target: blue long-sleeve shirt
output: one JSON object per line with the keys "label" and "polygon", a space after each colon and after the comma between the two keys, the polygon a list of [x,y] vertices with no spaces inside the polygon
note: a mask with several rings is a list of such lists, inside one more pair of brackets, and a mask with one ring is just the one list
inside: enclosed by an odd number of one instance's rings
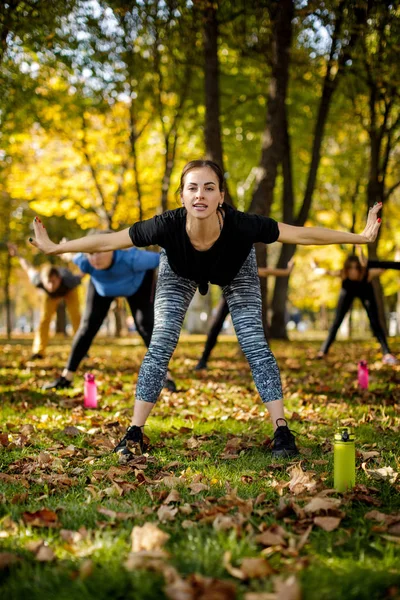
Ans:
{"label": "blue long-sleeve shirt", "polygon": [[79,267],[82,272],[90,274],[94,286],[98,294],[103,297],[127,297],[133,295],[138,290],[142,283],[147,270],[157,268],[159,264],[159,253],[146,251],[135,248],[125,250],[115,250],[113,256],[113,261],[110,267],[106,269],[96,269],[90,264],[88,259],[85,254],[79,253],[73,258],[73,262]]}

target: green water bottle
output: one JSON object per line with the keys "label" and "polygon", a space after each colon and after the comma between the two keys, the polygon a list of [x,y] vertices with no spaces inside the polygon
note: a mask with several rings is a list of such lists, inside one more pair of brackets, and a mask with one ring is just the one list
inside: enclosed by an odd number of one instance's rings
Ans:
{"label": "green water bottle", "polygon": [[354,487],[355,483],[355,440],[354,435],[349,428],[342,428],[335,434],[334,443],[334,488],[339,492],[344,492]]}

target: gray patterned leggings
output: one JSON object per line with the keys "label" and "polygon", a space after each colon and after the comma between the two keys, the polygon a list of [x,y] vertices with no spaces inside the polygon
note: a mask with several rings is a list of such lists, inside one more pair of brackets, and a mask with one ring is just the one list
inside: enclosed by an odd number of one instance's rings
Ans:
{"label": "gray patterned leggings", "polygon": [[[234,279],[229,285],[222,287],[223,294],[227,301],[234,326],[240,345],[249,363],[255,384],[263,402],[278,400],[282,398],[282,390],[279,370],[275,359],[265,338],[261,316],[261,295],[254,247]],[[140,369],[136,390],[136,400],[155,403],[162,389],[169,362],[177,344],[185,315],[197,287],[195,282],[181,277],[174,273],[169,265],[165,251],[161,251],[159,273],[154,307],[155,319],[151,342]]]}

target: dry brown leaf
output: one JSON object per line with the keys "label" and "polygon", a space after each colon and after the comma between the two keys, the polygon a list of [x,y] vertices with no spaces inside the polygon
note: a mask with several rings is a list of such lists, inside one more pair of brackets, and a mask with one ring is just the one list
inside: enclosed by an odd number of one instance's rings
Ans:
{"label": "dry brown leaf", "polygon": [[163,523],[169,521],[173,521],[175,518],[177,511],[178,513],[178,509],[177,507],[173,508],[171,506],[167,505],[161,505],[157,512],[158,519]]}
{"label": "dry brown leaf", "polygon": [[303,471],[300,463],[294,465],[287,470],[291,474],[291,479],[289,483],[289,489],[293,494],[298,495],[305,491],[312,492],[316,486],[316,481],[312,478],[316,473],[309,471]]}
{"label": "dry brown leaf", "polygon": [[33,527],[59,527],[60,525],[57,514],[53,511],[46,508],[43,508],[35,512],[24,512],[22,516],[25,523]]}
{"label": "dry brown leaf", "polygon": [[273,525],[264,531],[259,535],[255,538],[256,542],[261,544],[267,547],[269,546],[282,545],[286,545],[284,537],[288,535],[283,528],[278,525]]}
{"label": "dry brown leaf", "polygon": [[72,437],[76,437],[82,434],[83,433],[81,430],[74,426],[67,426],[60,432],[63,434]]}
{"label": "dry brown leaf", "polygon": [[193,483],[188,486],[188,487],[191,491],[190,493],[191,495],[195,495],[201,492],[209,489],[210,488],[206,485],[202,483]]}
{"label": "dry brown leaf", "polygon": [[336,529],[339,525],[341,521],[341,518],[337,517],[325,516],[316,516],[318,517],[314,517],[314,524],[315,524],[323,529],[328,532],[330,532]]}
{"label": "dry brown leaf", "polygon": [[362,467],[366,474],[376,480],[381,480],[388,481],[393,485],[397,480],[399,473],[397,472],[390,466],[377,469],[369,469],[366,467],[366,463],[362,463]]}
{"label": "dry brown leaf", "polygon": [[341,499],[327,498],[323,498],[316,496],[307,504],[303,507],[305,512],[308,514],[315,514],[321,511],[327,511],[335,510],[339,507],[341,503]]}
{"label": "dry brown leaf", "polygon": [[218,514],[213,521],[213,528],[217,531],[225,531],[237,528],[244,524],[245,518],[239,513],[235,515],[230,515]]}
{"label": "dry brown leaf", "polygon": [[265,577],[273,573],[273,570],[266,559],[261,557],[251,558],[244,558],[239,568],[231,566],[231,552],[225,552],[223,559],[223,566],[233,577],[242,580]]}
{"label": "dry brown leaf", "polygon": [[32,434],[35,432],[35,428],[33,425],[29,424],[26,424],[21,427],[20,432],[22,435],[26,435],[27,436]]}
{"label": "dry brown leaf", "polygon": [[273,573],[273,569],[265,558],[259,558],[244,558],[241,564],[240,569],[244,574],[246,579],[261,578],[271,575]]}
{"label": "dry brown leaf", "polygon": [[[4,447],[7,447],[9,444],[9,437],[7,433],[1,433],[0,436],[0,445]],[[10,554],[8,553],[3,553],[6,554]]]}
{"label": "dry brown leaf", "polygon": [[363,461],[366,461],[370,459],[371,458],[375,458],[380,456],[379,452],[377,451],[360,451],[360,455],[361,455]]}
{"label": "dry brown leaf", "polygon": [[49,453],[41,451],[39,454],[38,458],[38,462],[41,467],[43,467],[47,466],[53,462],[53,458]]}
{"label": "dry brown leaf", "polygon": [[55,555],[52,549],[48,546],[44,544],[42,544],[38,550],[35,556],[36,560],[40,561],[41,562],[50,562],[54,560],[55,559]]}
{"label": "dry brown leaf", "polygon": [[181,526],[183,529],[187,529],[194,526],[195,525],[197,525],[197,523],[193,521],[189,520],[183,520],[181,524]]}
{"label": "dry brown leaf", "polygon": [[181,497],[179,493],[176,489],[172,489],[168,496],[167,497],[164,501],[164,504],[168,504],[172,502],[179,502],[181,499]]}
{"label": "dry brown leaf", "polygon": [[372,510],[365,514],[363,518],[379,521],[377,522],[382,522],[388,525],[390,525],[397,522],[400,522],[400,514],[392,515],[380,512],[376,510]]}
{"label": "dry brown leaf", "polygon": [[192,574],[185,580],[178,576],[167,585],[165,589],[165,593],[170,600],[234,600],[236,597],[236,590],[235,586],[232,582],[219,580],[212,578],[204,577],[198,574]]}
{"label": "dry brown leaf", "polygon": [[132,552],[153,551],[161,550],[163,546],[169,538],[170,536],[160,529],[153,523],[146,523],[142,527],[134,526],[131,534],[132,546]]}

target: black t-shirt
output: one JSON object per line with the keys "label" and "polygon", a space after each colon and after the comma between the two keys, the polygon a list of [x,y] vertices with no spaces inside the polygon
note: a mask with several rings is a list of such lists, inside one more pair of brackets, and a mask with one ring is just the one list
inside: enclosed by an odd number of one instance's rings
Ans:
{"label": "black t-shirt", "polygon": [[238,211],[224,203],[223,208],[225,215],[224,223],[220,236],[210,249],[203,251],[196,250],[191,243],[186,230],[186,209],[182,208],[166,212],[151,219],[136,223],[130,228],[129,233],[133,244],[138,247],[157,245],[165,249],[170,266],[175,273],[184,278],[194,281],[198,284],[201,293],[206,293],[208,282],[222,286],[228,285],[234,278],[247,258],[254,243],[261,242],[268,244],[276,241],[279,236],[278,223],[273,219],[257,215],[249,214]]}
{"label": "black t-shirt", "polygon": [[346,290],[350,294],[355,297],[364,298],[368,297],[373,291],[372,283],[368,281],[368,267],[366,271],[361,280],[352,280],[348,278],[343,279],[342,284],[342,288]]}

